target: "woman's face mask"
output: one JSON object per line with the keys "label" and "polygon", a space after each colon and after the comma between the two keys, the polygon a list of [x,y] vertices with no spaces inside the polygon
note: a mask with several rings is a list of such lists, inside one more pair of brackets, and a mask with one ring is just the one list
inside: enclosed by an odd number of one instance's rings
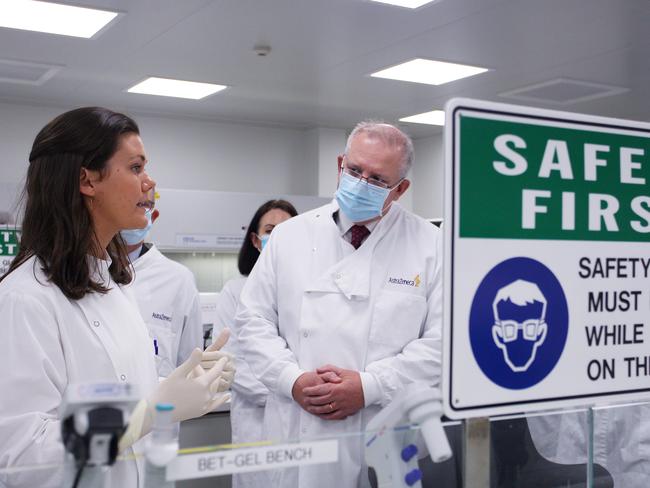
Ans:
{"label": "woman's face mask", "polygon": [[143,242],[147,234],[152,226],[152,209],[146,209],[145,216],[147,220],[147,224],[144,228],[140,229],[127,229],[120,231],[122,237],[128,245],[135,245]]}
{"label": "woman's face mask", "polygon": [[261,235],[256,233],[255,236],[259,239],[260,243],[260,247],[258,249],[258,247],[254,245],[255,248],[261,253],[261,252],[267,244],[270,237],[270,233],[262,234]]}
{"label": "woman's face mask", "polygon": [[266,245],[267,244],[270,237],[270,234],[264,234],[260,236],[258,234],[258,238],[259,238],[261,243],[261,247],[260,251],[263,250]]}

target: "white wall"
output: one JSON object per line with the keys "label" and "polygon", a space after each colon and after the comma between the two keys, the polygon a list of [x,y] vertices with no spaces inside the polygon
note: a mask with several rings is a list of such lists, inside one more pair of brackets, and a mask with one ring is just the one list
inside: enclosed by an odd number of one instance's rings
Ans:
{"label": "white wall", "polygon": [[307,151],[305,131],[301,130],[230,124],[189,119],[185,120],[136,116],[150,161],[149,172],[161,187],[263,193],[315,195],[317,191],[317,162]]}
{"label": "white wall", "polygon": [[443,213],[444,164],[443,139],[443,134],[415,140],[414,145],[415,158],[412,170],[413,189],[412,198],[413,212],[425,218],[441,218]]}
{"label": "white wall", "polygon": [[23,182],[26,174],[29,153],[34,139],[39,130],[51,119],[63,111],[62,109],[0,103],[0,181],[10,183]]}
{"label": "white wall", "polygon": [[325,197],[331,197],[336,190],[337,178],[337,159],[344,151],[346,140],[348,135],[347,131],[340,129],[322,128],[318,127],[307,131],[308,147],[308,154],[316,156],[318,176],[318,196]]}
{"label": "white wall", "polygon": [[[142,116],[130,113],[138,123],[150,162],[149,173],[161,187],[248,192],[317,195],[317,160],[308,154],[304,130],[231,124],[189,119]],[[0,182],[18,182],[23,180],[26,171],[28,155],[35,135],[50,119],[70,108],[66,107],[57,108],[0,103]]]}

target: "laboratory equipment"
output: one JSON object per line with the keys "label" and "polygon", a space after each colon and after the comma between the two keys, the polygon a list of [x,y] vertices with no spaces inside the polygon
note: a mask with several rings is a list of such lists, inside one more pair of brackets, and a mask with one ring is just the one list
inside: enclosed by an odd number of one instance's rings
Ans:
{"label": "laboratory equipment", "polygon": [[128,383],[82,383],[69,385],[65,392],[60,409],[60,417],[62,421],[62,437],[68,458],[74,457],[75,473],[66,470],[64,486],[103,486],[105,478],[110,477],[109,467],[114,464],[118,453],[118,442],[125,430],[129,420],[129,416],[138,400],[136,387]]}
{"label": "laboratory equipment", "polygon": [[[434,463],[441,462],[450,458],[452,453],[440,420],[442,413],[441,396],[438,389],[422,383],[414,383],[409,385],[387,406],[371,419],[366,428],[365,457],[367,464],[374,469],[377,477],[377,488],[385,488],[410,487],[421,488],[422,473],[418,467],[418,459],[426,456],[427,449]],[[424,446],[418,437],[420,434],[424,441]],[[419,428],[411,424],[419,424]]]}

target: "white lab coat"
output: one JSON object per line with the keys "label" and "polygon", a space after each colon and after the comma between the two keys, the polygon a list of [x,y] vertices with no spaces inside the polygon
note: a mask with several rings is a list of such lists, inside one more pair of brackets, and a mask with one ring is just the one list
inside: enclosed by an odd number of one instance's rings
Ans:
{"label": "white lab coat", "polygon": [[[232,442],[236,444],[247,443],[264,440],[263,424],[264,420],[264,408],[268,394],[268,389],[253,374],[241,351],[238,341],[238,333],[235,327],[235,317],[240,298],[241,291],[246,281],[245,276],[228,281],[224,286],[218,297],[216,307],[216,319],[212,335],[215,339],[225,327],[231,328],[231,338],[222,350],[232,353],[235,357],[237,371],[231,389],[230,417],[232,437]],[[233,488],[252,488],[264,486],[264,482],[267,478],[266,473],[252,472],[233,475],[232,484]]]}
{"label": "white lab coat", "polygon": [[199,298],[193,275],[186,267],[162,255],[156,247],[151,245],[150,249],[134,261],[135,276],[131,285],[142,316],[148,328],[152,341],[156,340],[158,351],[156,362],[159,376],[166,377],[179,365],[187,359],[194,348],[203,346],[203,329]]}
{"label": "white lab coat", "polygon": [[[125,288],[111,281],[107,261],[88,258],[97,265],[96,273],[111,290],[105,294],[91,293],[79,300],[71,300],[65,297],[58,287],[48,282],[36,259],[32,257],[0,282],[0,315],[2,322],[0,329],[0,435],[0,468],[61,463],[63,459],[63,448],[60,438],[61,423],[58,411],[66,387],[71,383],[92,382],[126,382],[137,385],[143,398],[158,384],[150,338],[132,297]],[[34,487],[61,487],[63,469],[33,470],[8,476],[0,475],[0,485]],[[111,487],[142,487],[143,466],[140,461],[118,461],[111,470]],[[139,451],[140,442],[133,447]]]}
{"label": "white lab coat", "polygon": [[[593,444],[594,462],[605,468],[612,476],[615,488],[647,488],[650,484],[650,405],[645,404],[594,410],[594,431]],[[587,412],[577,412],[529,417],[528,422],[530,433],[536,448],[541,455],[550,461],[562,464],[587,464],[588,429]]]}
{"label": "white lab coat", "polygon": [[[270,486],[348,488],[369,485],[363,464],[363,430],[369,419],[394,398],[405,384],[423,380],[434,385],[439,383],[440,369],[442,294],[442,259],[439,230],[429,223],[394,204],[357,251],[342,238],[332,216],[339,206],[334,202],[289,220],[276,227],[243,289],[237,319],[241,348],[253,371],[270,390],[265,411],[265,434],[268,439],[283,440],[307,439],[319,436],[357,435],[340,439],[339,463],[270,471]],[[366,407],[356,414],[340,421],[325,421],[304,411],[292,398],[291,389],[298,375],[329,363],[344,368],[360,371]]]}

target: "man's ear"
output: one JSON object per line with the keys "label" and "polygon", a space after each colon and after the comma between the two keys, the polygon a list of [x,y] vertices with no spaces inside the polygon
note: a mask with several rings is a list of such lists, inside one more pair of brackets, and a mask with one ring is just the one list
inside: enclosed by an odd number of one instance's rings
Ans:
{"label": "man's ear", "polygon": [[152,223],[159,217],[160,213],[158,209],[154,209],[156,210],[153,210],[151,218]]}
{"label": "man's ear", "polygon": [[406,191],[410,186],[410,180],[406,179],[405,179],[396,187],[397,192],[396,193],[401,197]]}
{"label": "man's ear", "polygon": [[338,173],[340,173],[342,167],[343,161],[343,155],[339,155],[337,159],[338,165]]}
{"label": "man's ear", "polygon": [[82,195],[89,197],[95,196],[96,192],[95,185],[94,187],[91,171],[86,168],[82,167],[80,171],[80,191]]}

